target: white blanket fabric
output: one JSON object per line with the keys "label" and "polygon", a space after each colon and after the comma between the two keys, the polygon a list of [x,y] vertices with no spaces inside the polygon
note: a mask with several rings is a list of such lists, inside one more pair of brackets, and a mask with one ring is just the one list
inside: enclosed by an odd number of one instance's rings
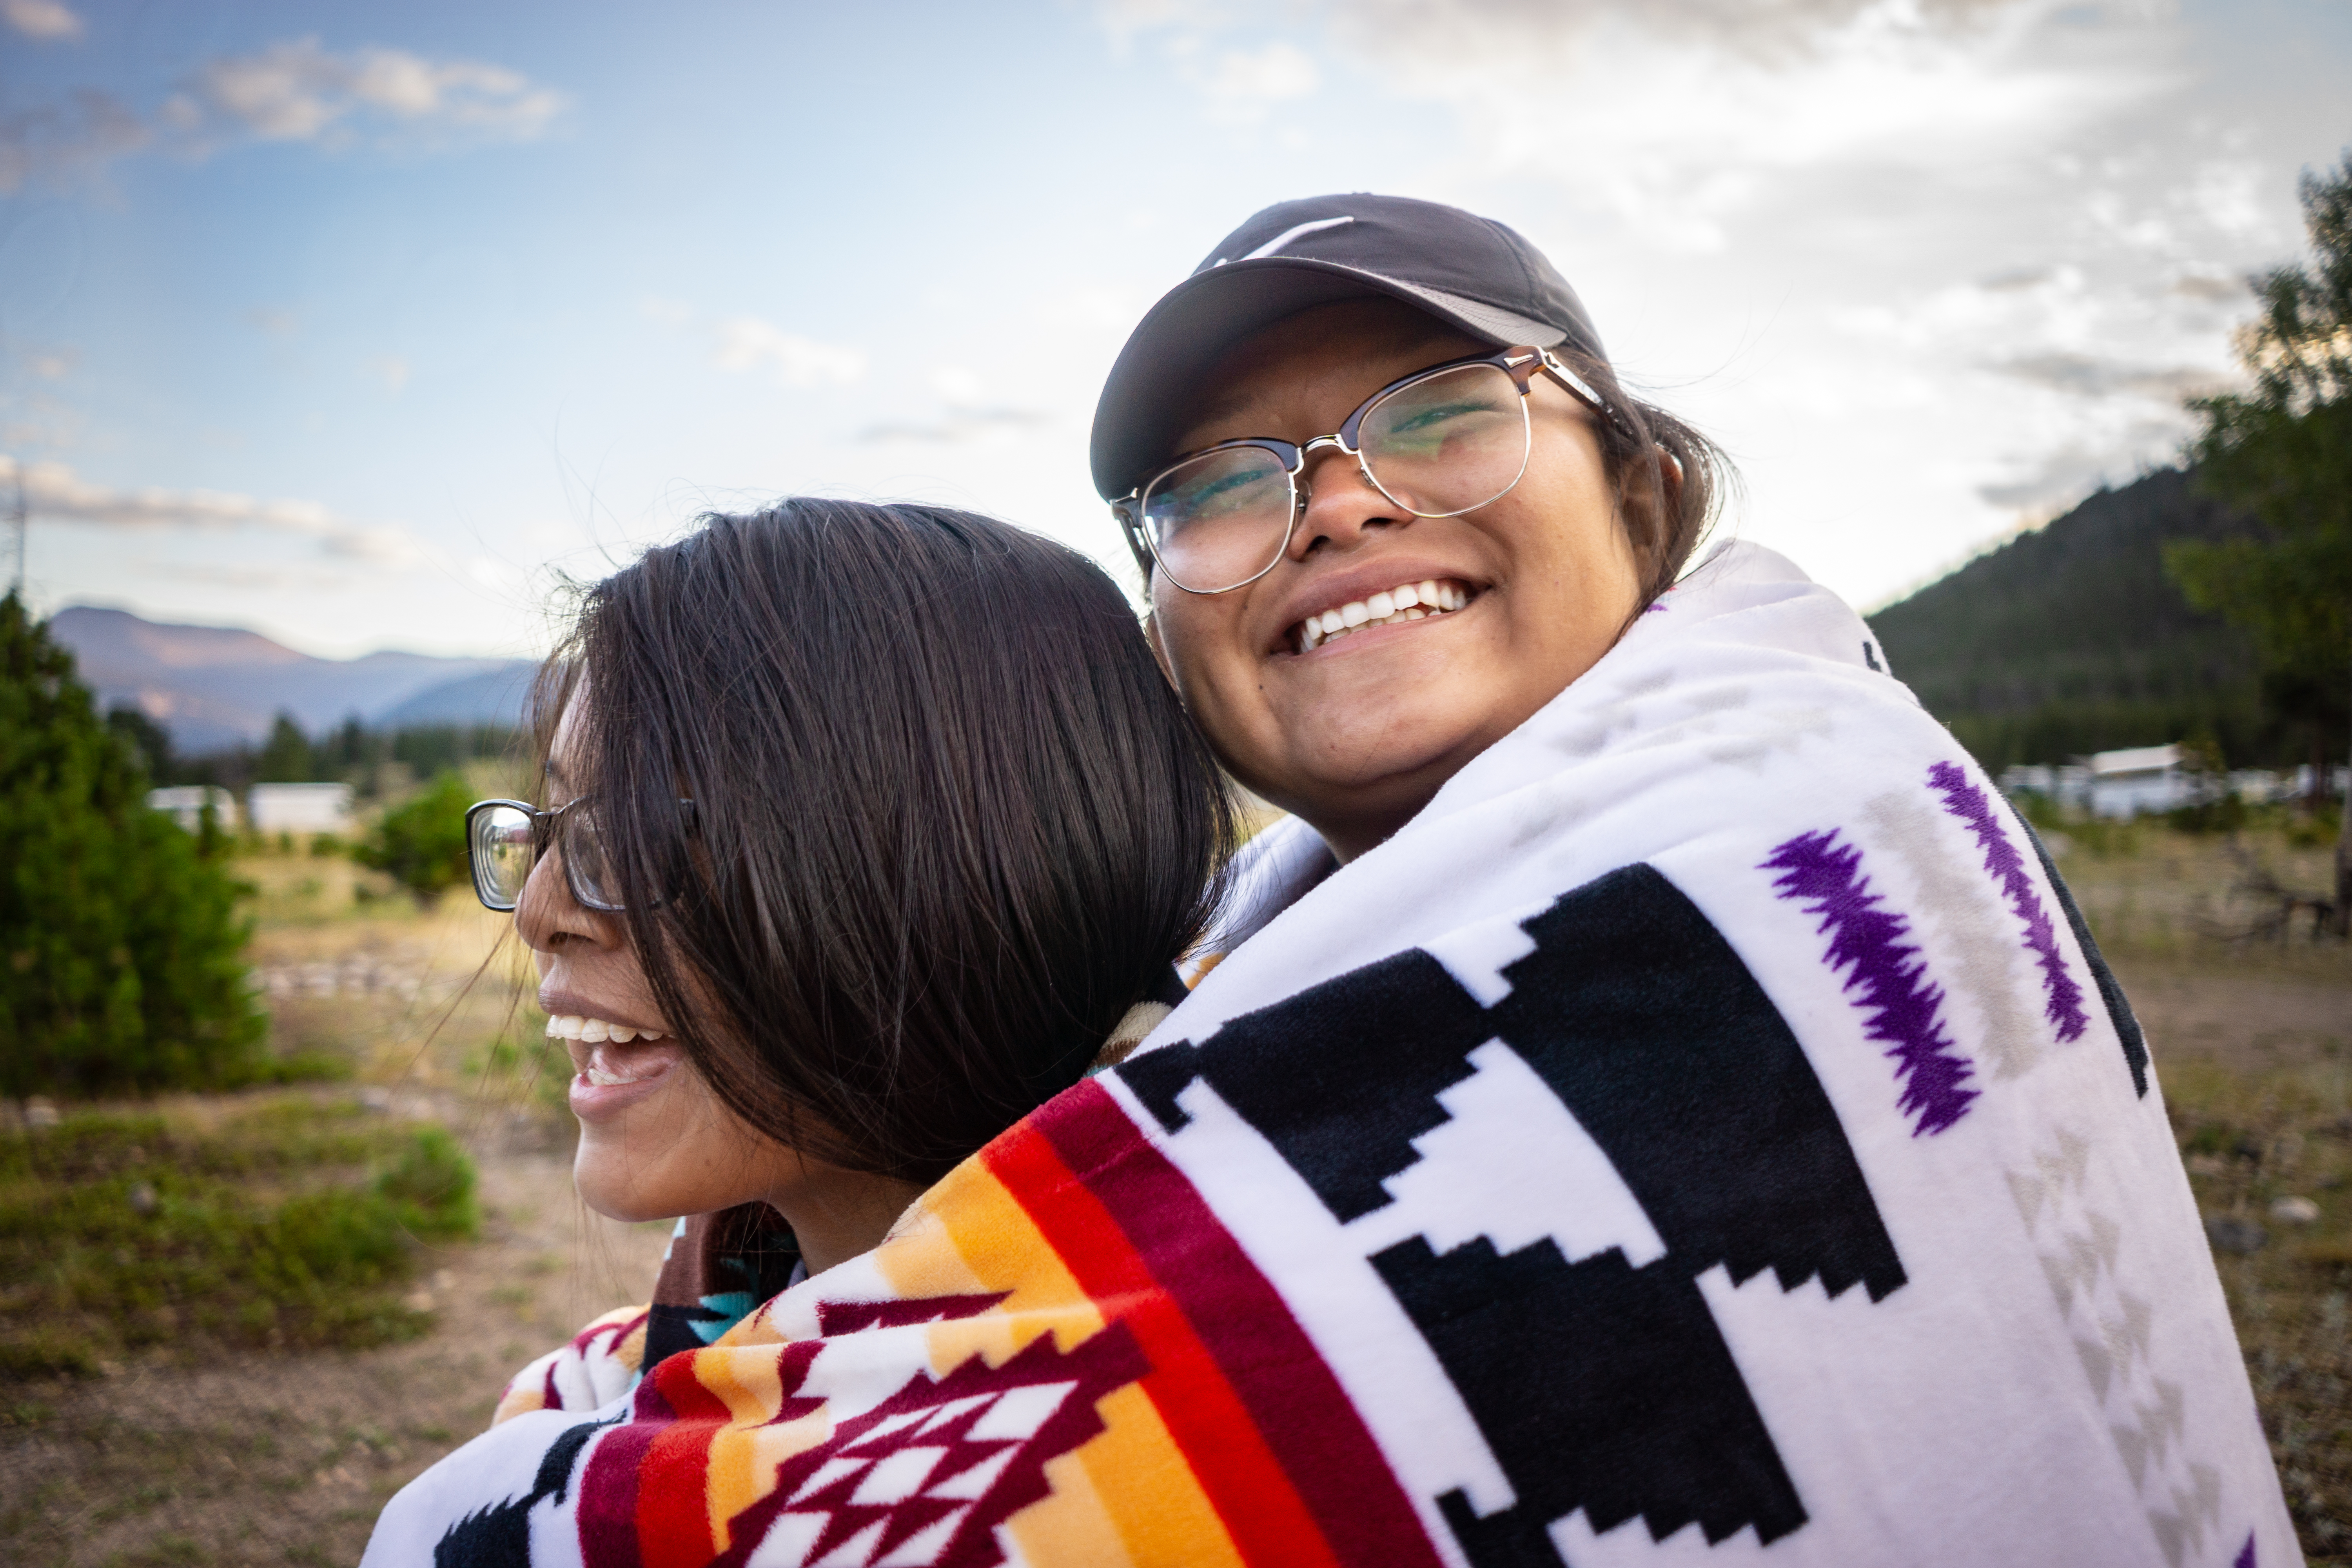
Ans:
{"label": "white blanket fabric", "polygon": [[[1623,1448],[1587,1426],[1577,1463],[1612,1475],[1557,1489],[1584,1508],[1541,1522],[1562,1560],[1580,1568],[1633,1563],[2288,1564],[2300,1559],[2193,1200],[2127,1007],[2079,934],[2030,833],[1958,745],[1890,673],[1860,617],[1772,552],[1734,543],[1688,576],[1586,676],[1465,769],[1397,837],[1344,868],[1294,818],[1253,843],[1228,905],[1219,959],[1120,1076],[1131,1080],[1176,1041],[1215,1048],[1221,1027],[1277,1005],[1289,1032],[1320,1016],[1376,1078],[1403,1001],[1361,980],[1366,966],[1418,947],[1485,1008],[1579,964],[1573,951],[1512,970],[1538,948],[1526,921],[1622,868],[1649,866],[1719,933],[1801,1043],[1900,1268],[1824,1239],[1848,1219],[1754,1205],[1752,1250],[1727,1268],[1726,1243],[1658,1183],[1756,1192],[1814,1182],[1767,1124],[1737,1128],[1736,1170],[1645,1169],[1647,1204],[1582,1123],[1601,1113],[1620,1152],[1646,1137],[1699,1151],[1727,1140],[1682,1137],[1738,1075],[1699,1061],[1697,1100],[1676,1099],[1684,1050],[1667,1038],[1620,1044],[1660,1054],[1659,1074],[1608,1068],[1565,1100],[1509,1037],[1480,1043],[1403,1166],[1339,1224],[1263,1130],[1284,1112],[1226,1105],[1213,1072],[1176,1091],[1190,1116],[1165,1145],[1256,1257],[1288,1259],[1277,1281],[1361,1405],[1394,1391],[1392,1419],[1372,1423],[1400,1469],[1428,1496],[1458,1488],[1473,1516],[1543,1491],[1545,1424],[1483,1440],[1463,1361],[1486,1356],[1520,1401],[1548,1398],[1543,1341],[1524,1323],[1452,1354],[1406,1319],[1364,1310],[1381,1292],[1358,1258],[1419,1236],[1438,1257],[1479,1238],[1503,1258],[1548,1239],[1571,1266],[1617,1247],[1636,1275],[1681,1261],[1727,1349],[1801,1508],[1790,1511],[1745,1459],[1680,1451],[1655,1407]],[[1626,1004],[1589,973],[1569,985],[1562,1053],[1577,1054],[1577,1013]],[[1642,1506],[1654,1529],[1699,1514],[1728,1480],[1720,1525],[1656,1539],[1622,1514]],[[1639,1380],[1579,1410],[1586,1423],[1642,1405]],[[1407,1311],[1421,1323],[1479,1310],[1476,1297]],[[1612,901],[1601,896],[1580,928],[1606,930]],[[1694,952],[1688,984],[1715,985]]]}
{"label": "white blanket fabric", "polygon": [[646,1338],[622,1314],[517,1384],[504,1422],[422,1475],[386,1509],[366,1561],[376,1565],[1021,1564],[1392,1568],[1738,1564],[2278,1568],[2300,1559],[2193,1202],[2138,1034],[2021,819],[1893,677],[1853,612],[1766,551],[1721,550],[1580,680],[1467,768],[1394,839],[1342,868],[1295,823],[1255,843],[1220,931],[1227,952],[1131,1058],[1055,1098],[921,1197],[879,1248],[784,1290],[702,1348],[677,1350],[630,1384]]}

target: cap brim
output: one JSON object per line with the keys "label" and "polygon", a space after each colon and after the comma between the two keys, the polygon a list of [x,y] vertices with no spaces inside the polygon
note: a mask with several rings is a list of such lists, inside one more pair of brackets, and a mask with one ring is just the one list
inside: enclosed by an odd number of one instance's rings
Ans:
{"label": "cap brim", "polygon": [[1314,306],[1353,298],[1386,296],[1414,306],[1482,342],[1551,347],[1571,335],[1564,330],[1483,302],[1337,263],[1303,258],[1269,257],[1233,262],[1196,274],[1166,294],[1137,326],[1113,366],[1097,409],[1089,460],[1097,492],[1108,500],[1130,492],[1146,467],[1167,456],[1179,421],[1198,397],[1202,374],[1234,344],[1274,322]]}

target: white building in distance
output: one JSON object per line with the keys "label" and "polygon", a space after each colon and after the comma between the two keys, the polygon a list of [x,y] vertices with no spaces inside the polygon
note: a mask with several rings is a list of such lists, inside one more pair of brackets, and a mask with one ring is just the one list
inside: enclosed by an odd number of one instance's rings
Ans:
{"label": "white building in distance", "polygon": [[256,784],[248,789],[247,808],[252,828],[262,833],[345,833],[352,826],[352,786],[347,783]]}
{"label": "white building in distance", "polygon": [[2127,818],[2140,815],[2167,812],[2196,804],[2196,786],[2181,768],[2182,753],[2178,744],[2102,752],[2088,756],[2088,807],[2093,816],[2105,818]]}
{"label": "white building in distance", "polygon": [[189,785],[152,788],[146,796],[148,807],[171,815],[182,828],[194,833],[199,829],[201,815],[206,804],[212,805],[217,828],[233,831],[239,823],[239,812],[234,796],[226,789],[217,786]]}

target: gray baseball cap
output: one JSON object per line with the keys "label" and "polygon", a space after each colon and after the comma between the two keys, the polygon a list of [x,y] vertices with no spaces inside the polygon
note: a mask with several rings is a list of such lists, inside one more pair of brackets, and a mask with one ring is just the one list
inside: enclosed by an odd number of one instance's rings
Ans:
{"label": "gray baseball cap", "polygon": [[1231,347],[1277,321],[1317,305],[1372,295],[1397,298],[1493,346],[1570,347],[1606,361],[1599,336],[1576,293],[1541,252],[1507,226],[1451,206],[1409,198],[1356,194],[1318,196],[1270,205],[1250,217],[1150,309],[1126,342],[1101,393],[1091,437],[1090,462],[1097,490],[1106,500],[1127,495],[1169,451],[1210,367]]}

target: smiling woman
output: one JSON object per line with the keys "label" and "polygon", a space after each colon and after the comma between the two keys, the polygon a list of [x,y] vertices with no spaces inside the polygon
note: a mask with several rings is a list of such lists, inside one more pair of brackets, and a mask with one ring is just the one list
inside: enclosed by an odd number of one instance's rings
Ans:
{"label": "smiling woman", "polygon": [[[541,1003],[579,1068],[570,1094],[583,1130],[576,1172],[583,1198],[606,1215],[641,1220],[761,1204],[782,1215],[811,1271],[869,1247],[916,1192],[1083,1071],[1126,1012],[1160,987],[1194,929],[1230,828],[1220,783],[1143,647],[1131,613],[1103,574],[1074,552],[986,519],[933,509],[798,500],[752,517],[719,517],[593,588],[536,693],[548,803],[523,822],[527,873],[511,907],[541,970]],[[1156,781],[1139,800],[1129,784],[1139,764]]]}
{"label": "smiling woman", "polygon": [[1357,1400],[1436,1552],[1501,1564],[1681,1560],[1691,1522],[1725,1554],[1793,1563],[2159,1563],[2292,1560],[2293,1540],[2139,1028],[2031,829],[1892,677],[1862,620],[1784,560],[1737,542],[1694,562],[1721,468],[1708,441],[1619,384],[1578,298],[1541,253],[1502,225],[1429,203],[1354,193],[1281,204],[1248,218],[1150,310],[1115,363],[1094,426],[1095,477],[1147,573],[1154,647],[1223,763],[1290,816],[1248,844],[1188,995],[1118,1072],[1178,1166],[1281,1217],[1226,1219]]}

